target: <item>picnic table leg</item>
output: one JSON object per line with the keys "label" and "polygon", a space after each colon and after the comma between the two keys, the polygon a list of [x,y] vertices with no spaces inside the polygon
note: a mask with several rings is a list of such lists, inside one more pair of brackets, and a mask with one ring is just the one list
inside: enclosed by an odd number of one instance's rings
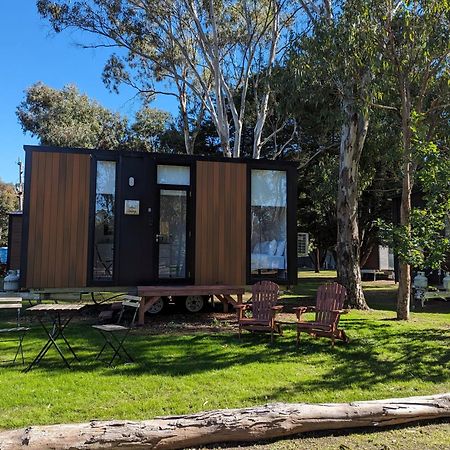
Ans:
{"label": "picnic table leg", "polygon": [[142,297],[139,308],[138,319],[138,325],[144,325],[145,317],[145,313],[146,297]]}

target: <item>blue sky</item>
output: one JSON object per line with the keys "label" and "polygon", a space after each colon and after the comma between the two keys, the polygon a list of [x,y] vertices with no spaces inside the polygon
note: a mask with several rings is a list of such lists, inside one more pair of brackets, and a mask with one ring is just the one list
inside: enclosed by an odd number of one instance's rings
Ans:
{"label": "blue sky", "polygon": [[[1,132],[0,153],[0,180],[16,183],[18,175],[17,158],[24,159],[23,144],[38,144],[36,139],[23,133],[15,115],[15,110],[24,97],[24,90],[38,80],[58,90],[68,83],[76,84],[80,90],[106,107],[125,115],[132,115],[140,105],[134,97],[136,93],[130,89],[123,89],[120,95],[110,93],[104,86],[101,80],[101,71],[108,56],[107,49],[83,49],[75,45],[88,39],[74,32],[53,33],[47,22],[40,18],[37,12],[34,0],[16,0],[2,5],[2,14],[0,18],[0,87],[0,128]],[[156,100],[152,106],[175,112],[174,100],[162,97]]]}

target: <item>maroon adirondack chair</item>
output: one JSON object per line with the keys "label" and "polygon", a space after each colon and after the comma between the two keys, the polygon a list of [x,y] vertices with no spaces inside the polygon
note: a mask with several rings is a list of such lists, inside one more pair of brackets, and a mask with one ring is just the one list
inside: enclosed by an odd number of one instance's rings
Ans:
{"label": "maroon adirondack chair", "polygon": [[[347,311],[343,309],[346,296],[346,289],[341,285],[337,283],[327,283],[318,288],[315,307],[310,306],[293,308],[297,315],[297,346],[299,345],[301,332],[305,332],[316,337],[318,336],[331,338],[333,347],[336,339],[339,339],[347,343],[348,339],[344,331],[338,328],[339,319],[341,314],[345,314]],[[315,312],[315,319],[312,321],[303,321],[302,314],[306,312]]]}
{"label": "maroon adirondack chair", "polygon": [[[278,299],[279,285],[269,281],[262,281],[252,285],[252,292],[251,303],[234,305],[238,310],[238,315],[239,337],[240,339],[242,329],[246,329],[250,331],[260,331],[271,332],[271,342],[273,342],[273,336],[274,332],[282,334],[281,325],[276,323],[275,318],[277,312],[281,311],[283,307],[280,305],[275,305]],[[245,311],[252,310],[252,317],[245,317]]]}

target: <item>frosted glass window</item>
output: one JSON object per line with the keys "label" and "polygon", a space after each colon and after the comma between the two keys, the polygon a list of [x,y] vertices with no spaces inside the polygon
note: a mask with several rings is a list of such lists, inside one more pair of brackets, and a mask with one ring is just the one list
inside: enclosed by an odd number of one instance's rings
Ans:
{"label": "frosted glass window", "polygon": [[116,162],[112,161],[98,161],[97,164],[96,190],[96,194],[115,194],[115,180],[116,166]]}
{"label": "frosted glass window", "polygon": [[162,165],[157,165],[157,184],[181,185],[190,186],[190,167],[186,166]]}
{"label": "frosted glass window", "polygon": [[252,170],[251,175],[251,273],[256,276],[283,279],[287,278],[287,207],[286,172],[271,170]]}
{"label": "frosted glass window", "polygon": [[254,206],[282,207],[286,206],[286,171],[260,170],[252,170],[251,185],[251,205]]}

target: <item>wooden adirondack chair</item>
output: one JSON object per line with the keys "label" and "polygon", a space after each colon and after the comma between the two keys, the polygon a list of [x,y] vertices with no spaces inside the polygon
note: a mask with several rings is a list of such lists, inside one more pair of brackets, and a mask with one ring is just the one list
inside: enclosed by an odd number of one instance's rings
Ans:
{"label": "wooden adirondack chair", "polygon": [[[282,310],[282,305],[275,305],[278,299],[279,285],[269,281],[262,281],[253,285],[252,292],[251,303],[234,305],[238,312],[239,337],[240,339],[242,329],[246,329],[250,331],[271,331],[271,342],[273,342],[274,331],[282,335],[281,325],[276,323],[275,318],[276,313]],[[252,317],[245,317],[244,313],[248,310],[252,310]]]}
{"label": "wooden adirondack chair", "polygon": [[[317,292],[316,307],[307,306],[294,308],[297,315],[297,346],[299,345],[301,332],[305,332],[316,337],[318,336],[331,338],[333,347],[336,339],[340,339],[346,343],[349,341],[343,329],[338,329],[338,324],[341,314],[345,314],[347,311],[343,309],[345,299],[347,294],[345,288],[341,285],[337,283],[329,283],[320,286]],[[302,314],[306,312],[315,312],[315,321],[303,321]]]}

